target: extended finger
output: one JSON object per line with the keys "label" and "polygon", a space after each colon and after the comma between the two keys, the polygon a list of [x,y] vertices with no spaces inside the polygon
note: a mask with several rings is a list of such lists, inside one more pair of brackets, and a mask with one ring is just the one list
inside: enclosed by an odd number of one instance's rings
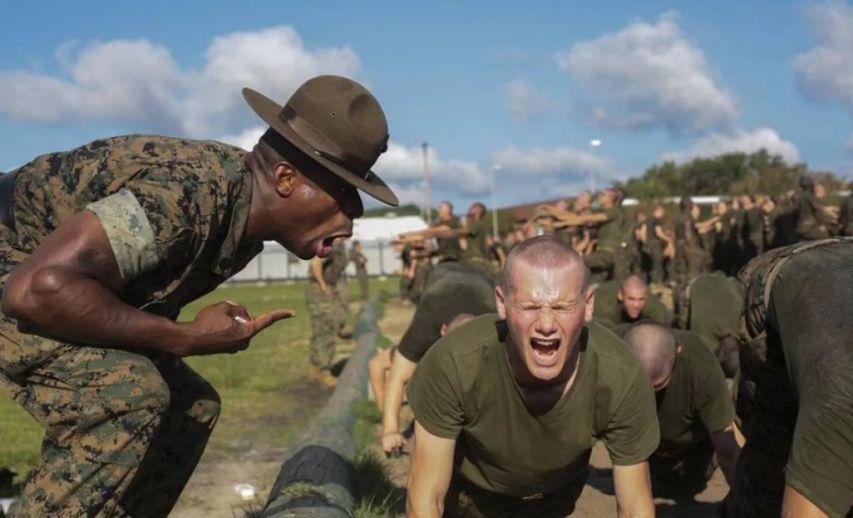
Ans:
{"label": "extended finger", "polygon": [[259,316],[252,321],[254,334],[269,326],[275,322],[286,318],[290,318],[295,315],[295,311],[288,309],[277,309],[279,310],[274,310]]}

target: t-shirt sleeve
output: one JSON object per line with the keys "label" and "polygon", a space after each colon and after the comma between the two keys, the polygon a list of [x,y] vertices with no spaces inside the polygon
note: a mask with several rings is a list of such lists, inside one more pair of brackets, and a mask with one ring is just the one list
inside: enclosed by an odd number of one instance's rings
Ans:
{"label": "t-shirt sleeve", "polygon": [[403,357],[415,363],[419,362],[429,349],[440,337],[440,324],[432,314],[428,301],[422,300],[415,312],[411,322],[400,342],[398,346],[398,350]]}
{"label": "t-shirt sleeve", "polygon": [[637,370],[621,402],[617,403],[616,409],[601,437],[610,455],[613,465],[631,465],[643,462],[657,449],[660,438],[660,433],[653,390],[643,372]]}
{"label": "t-shirt sleeve", "polygon": [[724,374],[718,363],[708,350],[704,349],[707,354],[707,358],[703,367],[703,374],[699,377],[694,396],[699,417],[709,433],[713,434],[721,431],[733,423],[735,415],[734,406],[729,392]]}
{"label": "t-shirt sleeve", "polygon": [[163,170],[150,170],[137,176],[116,193],[89,204],[86,208],[97,216],[107,236],[123,279],[127,282],[139,277],[162,264],[185,259],[194,255],[198,248],[203,245],[198,238],[211,225],[215,225],[219,210],[215,207],[204,208],[208,200],[201,185],[191,185],[193,178],[182,178],[181,173]]}
{"label": "t-shirt sleeve", "polygon": [[800,401],[800,410],[797,418],[789,457],[785,470],[786,483],[793,487],[830,516],[848,516],[853,502],[853,457],[851,453],[851,438],[853,434],[853,413],[843,397],[833,390],[832,384],[820,382],[823,386]]}
{"label": "t-shirt sleeve", "polygon": [[[457,368],[449,354],[439,349],[433,348],[423,357],[407,387],[407,396],[416,419],[429,433],[442,438],[455,439],[462,430],[465,420],[461,399],[461,391]],[[436,346],[441,345],[441,340]]]}

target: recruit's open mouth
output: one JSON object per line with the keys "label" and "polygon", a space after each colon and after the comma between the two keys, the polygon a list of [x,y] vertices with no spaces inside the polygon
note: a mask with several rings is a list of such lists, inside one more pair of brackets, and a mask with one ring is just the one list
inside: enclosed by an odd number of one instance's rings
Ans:
{"label": "recruit's open mouth", "polygon": [[556,364],[557,360],[557,355],[560,345],[560,339],[553,339],[531,338],[530,342],[532,350],[532,357],[536,364],[542,367],[550,367]]}

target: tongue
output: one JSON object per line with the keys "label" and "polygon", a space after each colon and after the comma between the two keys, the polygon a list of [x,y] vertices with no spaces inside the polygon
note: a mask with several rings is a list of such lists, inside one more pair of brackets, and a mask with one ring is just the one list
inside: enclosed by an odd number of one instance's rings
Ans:
{"label": "tongue", "polygon": [[539,365],[548,366],[552,364],[556,361],[557,345],[551,345],[533,344],[532,346],[534,359]]}
{"label": "tongue", "polygon": [[316,251],[316,255],[322,258],[327,256],[331,253],[332,249],[332,240],[323,239],[318,243]]}

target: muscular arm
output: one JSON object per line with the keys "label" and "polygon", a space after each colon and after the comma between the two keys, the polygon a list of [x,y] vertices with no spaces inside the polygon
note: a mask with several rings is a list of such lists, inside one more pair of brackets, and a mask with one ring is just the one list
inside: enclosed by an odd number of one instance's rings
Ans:
{"label": "muscular arm", "polygon": [[613,465],[613,475],[618,516],[622,518],[631,518],[654,517],[655,513],[651,490],[650,476],[647,462],[627,466]]}
{"label": "muscular arm", "polygon": [[393,358],[388,379],[383,407],[382,430],[382,437],[383,449],[387,452],[402,446],[401,441],[399,421],[399,414],[403,399],[405,387],[415,371],[417,364],[407,359],[397,351]]}
{"label": "muscular arm", "polygon": [[712,434],[711,438],[721,470],[728,484],[732,486],[734,482],[735,467],[741,450],[745,442],[744,438],[736,424],[733,423],[722,431]]}
{"label": "muscular arm", "polygon": [[188,338],[181,325],[168,319],[145,312],[126,304],[119,299],[124,283],[107,237],[95,215],[86,210],[71,218],[50,234],[10,276],[3,291],[2,308],[5,314],[18,320],[19,325],[69,341],[106,345],[119,343],[132,348],[152,348],[174,352],[179,350]]}
{"label": "muscular arm", "polygon": [[123,302],[120,297],[124,284],[114,253],[98,218],[90,211],[81,211],[51,233],[9,277],[3,291],[2,310],[6,315],[16,319],[22,329],[35,331],[69,342],[161,350],[181,356],[205,352],[231,352],[245,348],[253,335],[277,320],[291,316],[290,310],[275,311],[254,319],[237,303],[223,303],[204,309],[194,323],[179,323],[141,310]]}
{"label": "muscular arm", "polygon": [[440,518],[444,510],[444,499],[448,489],[452,475],[455,440],[442,438],[432,435],[416,421],[415,426],[415,442],[408,482],[407,491],[406,516],[410,518]]}

